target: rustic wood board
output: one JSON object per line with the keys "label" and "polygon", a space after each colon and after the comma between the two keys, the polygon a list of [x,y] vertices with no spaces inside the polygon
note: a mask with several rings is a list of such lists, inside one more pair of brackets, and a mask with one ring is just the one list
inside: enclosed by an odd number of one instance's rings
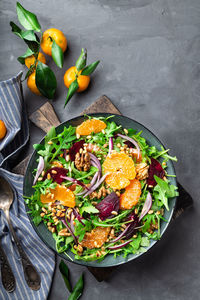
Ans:
{"label": "rustic wood board", "polygon": [[[60,122],[52,106],[49,102],[47,102],[28,117],[36,126],[40,128],[47,133],[49,129],[53,126],[59,126]],[[115,106],[107,96],[103,95],[82,112],[81,115],[93,113],[100,113],[98,112],[106,113],[117,114],[121,115],[121,113]],[[178,182],[179,191],[180,195],[177,202],[177,207],[174,213],[173,218],[174,219],[182,214],[185,209],[192,206],[193,202],[192,198]],[[103,281],[107,279],[116,267],[102,268],[96,268],[88,267],[88,269],[94,276],[98,281]],[[19,164],[12,170],[16,173],[24,175],[28,161],[31,155],[30,155]]]}

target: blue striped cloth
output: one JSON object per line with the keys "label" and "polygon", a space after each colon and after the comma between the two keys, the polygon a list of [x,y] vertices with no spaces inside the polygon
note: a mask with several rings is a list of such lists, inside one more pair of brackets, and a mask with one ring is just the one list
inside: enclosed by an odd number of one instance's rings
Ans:
{"label": "blue striped cloth", "polygon": [[27,116],[23,99],[21,81],[22,71],[16,77],[2,82],[0,82],[0,119],[5,122],[7,129],[6,137],[0,141],[0,176],[2,176],[9,181],[13,189],[15,197],[10,213],[12,222],[15,230],[22,243],[26,253],[40,274],[41,278],[41,286],[40,290],[36,291],[31,290],[27,285],[24,279],[23,271],[19,256],[15,245],[11,239],[4,213],[0,211],[0,233],[1,243],[11,266],[16,279],[16,288],[14,292],[8,293],[3,287],[1,280],[0,281],[0,299],[3,300],[11,299],[22,300],[43,300],[47,299],[48,293],[51,285],[55,264],[55,255],[39,238],[33,229],[26,214],[23,197],[23,176],[10,172],[10,166],[29,139],[29,133]]}

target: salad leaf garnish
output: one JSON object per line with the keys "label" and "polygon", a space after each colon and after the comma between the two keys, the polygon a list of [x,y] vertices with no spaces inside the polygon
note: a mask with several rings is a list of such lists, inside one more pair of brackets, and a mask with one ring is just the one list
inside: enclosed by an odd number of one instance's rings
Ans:
{"label": "salad leaf garnish", "polygon": [[73,291],[69,297],[68,300],[78,300],[82,294],[83,293],[84,283],[83,278],[83,274],[82,274],[79,279],[74,288]]}
{"label": "salad leaf garnish", "polygon": [[61,273],[66,286],[70,293],[71,291],[72,293],[72,289],[69,278],[69,270],[67,266],[64,262],[62,259],[59,265],[59,269]]}

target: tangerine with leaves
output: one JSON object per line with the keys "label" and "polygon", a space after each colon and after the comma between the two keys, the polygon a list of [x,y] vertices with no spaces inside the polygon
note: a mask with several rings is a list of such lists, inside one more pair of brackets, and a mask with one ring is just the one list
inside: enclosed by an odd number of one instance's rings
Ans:
{"label": "tangerine with leaves", "polygon": [[80,71],[78,72],[77,68],[74,66],[72,66],[65,72],[64,77],[64,83],[67,88],[69,88],[73,81],[74,82],[77,78],[78,86],[77,92],[82,92],[82,91],[86,90],[90,82],[90,76],[82,75],[81,74],[82,71]]}
{"label": "tangerine with leaves", "polygon": [[63,32],[55,28],[51,28],[47,30],[43,33],[41,44],[41,47],[44,53],[50,56],[52,56],[52,49],[53,41],[55,41],[58,46],[62,49],[63,53],[66,51],[67,47],[67,40]]}
{"label": "tangerine with leaves", "polygon": [[[75,197],[73,192],[69,189],[62,185],[57,185],[55,189],[50,189],[50,193],[45,194],[41,194],[40,199],[42,203],[46,203],[55,202],[56,200],[60,201],[64,206],[72,207],[71,208],[75,207]],[[54,196],[51,196],[52,195]]]}
{"label": "tangerine with leaves", "polygon": [[5,124],[1,119],[0,122],[0,140],[1,140],[6,136],[7,130]]}
{"label": "tangerine with leaves", "polygon": [[120,209],[124,210],[133,208],[138,202],[141,194],[141,184],[139,180],[135,179],[131,181],[129,185],[125,188],[125,192],[124,193],[120,195]]}
{"label": "tangerine with leaves", "polygon": [[111,188],[116,189],[120,189],[124,188],[129,185],[130,181],[128,181],[134,179],[136,175],[134,162],[133,161],[127,154],[123,153],[119,153],[115,152],[117,153],[111,153],[111,155],[107,156],[107,157],[103,164],[104,173],[111,173],[111,174],[107,176],[105,181]]}
{"label": "tangerine with leaves", "polygon": [[41,95],[41,94],[36,85],[35,79],[36,73],[35,71],[33,72],[28,76],[27,81],[27,85],[28,87],[31,91],[32,92],[37,95]]}
{"label": "tangerine with leaves", "polygon": [[[32,55],[26,58],[25,59],[25,64],[29,69],[33,64],[34,66],[35,60],[36,60],[34,55]],[[46,64],[46,59],[44,55],[45,54],[43,54],[40,52],[39,51],[38,57],[37,59],[43,63]],[[37,66],[37,63],[36,64]]]}
{"label": "tangerine with leaves", "polygon": [[105,129],[107,127],[106,123],[100,120],[96,119],[89,119],[85,121],[78,126],[76,128],[76,134],[79,134],[80,136],[85,135],[89,135],[94,132],[94,133],[98,133]]}

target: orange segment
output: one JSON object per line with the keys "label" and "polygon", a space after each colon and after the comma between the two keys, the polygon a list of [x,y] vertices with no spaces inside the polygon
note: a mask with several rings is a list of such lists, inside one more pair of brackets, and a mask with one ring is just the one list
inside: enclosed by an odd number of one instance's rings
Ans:
{"label": "orange segment", "polygon": [[120,209],[130,209],[138,203],[141,193],[141,185],[139,180],[135,179],[131,181],[130,185],[127,186],[124,193],[120,195]]}
{"label": "orange segment", "polygon": [[115,190],[116,189],[122,189],[126,187],[130,184],[130,181],[120,172],[114,172],[112,173],[106,177],[106,183]]}
{"label": "orange segment", "polygon": [[92,132],[96,133],[100,132],[104,129],[106,128],[106,124],[103,121],[95,119],[88,119],[78,126],[77,126],[76,130],[76,134],[83,135],[88,135],[92,133]]}
{"label": "orange segment", "polygon": [[92,232],[87,232],[84,237],[84,238],[80,244],[84,247],[91,249],[96,248],[100,248],[106,241],[110,232],[111,228],[109,227],[96,227],[96,228],[91,231]]}
{"label": "orange segment", "polygon": [[[55,189],[51,189],[50,192],[51,192],[49,196],[49,193],[45,194],[44,196],[42,193],[40,199],[42,203],[45,203],[54,202],[57,200],[61,202],[64,206],[72,207],[72,209],[75,205],[75,197],[73,192],[69,189],[64,186],[60,185],[57,185]],[[52,195],[54,196],[51,196]]]}
{"label": "orange segment", "polygon": [[129,184],[129,180],[130,180],[134,179],[136,175],[134,162],[133,161],[127,154],[123,153],[112,153],[111,155],[107,156],[107,157],[103,164],[104,172],[115,173],[114,175],[112,174],[107,176],[105,182],[111,187],[115,189],[120,189],[125,187]]}

